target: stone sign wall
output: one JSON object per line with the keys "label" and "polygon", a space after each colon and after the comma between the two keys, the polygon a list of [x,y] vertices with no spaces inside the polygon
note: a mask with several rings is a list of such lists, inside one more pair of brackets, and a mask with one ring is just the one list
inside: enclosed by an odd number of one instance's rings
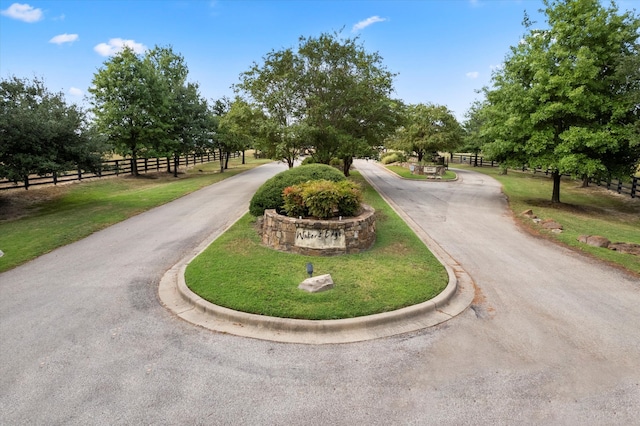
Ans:
{"label": "stone sign wall", "polygon": [[446,167],[439,165],[426,165],[408,164],[408,167],[411,173],[417,175],[425,175],[442,176],[446,171]]}
{"label": "stone sign wall", "polygon": [[363,213],[356,217],[329,220],[301,219],[293,218],[278,214],[275,210],[265,210],[262,228],[262,243],[279,251],[292,252],[307,255],[333,255],[357,253],[368,249],[375,243],[375,220],[374,215],[375,211],[371,206],[363,205]]}

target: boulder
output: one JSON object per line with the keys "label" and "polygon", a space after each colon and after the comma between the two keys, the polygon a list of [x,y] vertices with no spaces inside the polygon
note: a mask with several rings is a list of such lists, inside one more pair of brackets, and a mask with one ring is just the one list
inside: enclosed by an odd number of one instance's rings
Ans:
{"label": "boulder", "polygon": [[640,256],[640,244],[630,243],[623,243],[617,242],[608,245],[609,249],[624,253]]}
{"label": "boulder", "polygon": [[533,212],[531,209],[530,209],[523,211],[520,215],[528,218],[533,219],[537,218],[537,217]]}
{"label": "boulder", "polygon": [[548,219],[541,222],[541,224],[542,228],[551,230],[556,229],[562,230],[563,229],[562,225],[555,221],[550,219]]}
{"label": "boulder", "polygon": [[325,274],[314,277],[310,277],[299,284],[298,288],[306,291],[312,293],[314,293],[328,290],[334,287],[334,283],[330,274]]}
{"label": "boulder", "polygon": [[580,242],[591,246],[598,247],[602,247],[607,248],[611,242],[606,238],[601,236],[581,235],[576,239]]}

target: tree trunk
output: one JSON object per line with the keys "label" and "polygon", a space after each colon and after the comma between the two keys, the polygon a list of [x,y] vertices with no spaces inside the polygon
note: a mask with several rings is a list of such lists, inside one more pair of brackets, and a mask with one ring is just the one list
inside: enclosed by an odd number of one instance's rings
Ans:
{"label": "tree trunk", "polygon": [[552,171],[553,185],[552,203],[560,203],[560,184],[561,176],[558,170]]}
{"label": "tree trunk", "polygon": [[174,160],[173,175],[174,177],[178,177],[179,159],[179,154],[174,154],[173,162]]}
{"label": "tree trunk", "polygon": [[478,154],[476,151],[474,159],[474,167],[478,167]]}
{"label": "tree trunk", "polygon": [[223,173],[224,171],[224,153],[222,149],[220,148],[219,147],[218,151],[220,167],[220,173]]}
{"label": "tree trunk", "polygon": [[346,178],[350,176],[350,168],[353,162],[353,157],[349,156],[343,158],[343,172]]}
{"label": "tree trunk", "polygon": [[589,186],[589,182],[590,180],[588,176],[584,175],[582,178],[582,183],[581,187],[583,188],[587,188]]}
{"label": "tree trunk", "polygon": [[132,157],[130,161],[131,165],[131,174],[136,177],[140,176],[139,175],[137,168],[137,154],[138,153],[134,152],[132,153]]}
{"label": "tree trunk", "polygon": [[422,151],[417,151],[418,160],[419,164],[422,160],[424,156],[424,152]]}
{"label": "tree trunk", "polygon": [[166,157],[167,163],[167,173],[171,173],[171,160],[172,160],[170,156],[168,156]]}
{"label": "tree trunk", "polygon": [[289,170],[290,169],[294,167],[295,158],[293,157],[287,157],[286,160]]}
{"label": "tree trunk", "polygon": [[225,163],[224,168],[227,169],[228,169],[228,164],[230,156],[230,152],[228,150],[225,154]]}
{"label": "tree trunk", "polygon": [[242,150],[242,163],[244,166],[245,162],[245,150]]}

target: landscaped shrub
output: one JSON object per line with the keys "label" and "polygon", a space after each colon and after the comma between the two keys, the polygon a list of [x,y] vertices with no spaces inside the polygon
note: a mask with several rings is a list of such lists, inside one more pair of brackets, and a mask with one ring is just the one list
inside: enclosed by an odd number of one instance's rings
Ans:
{"label": "landscaped shrub", "polygon": [[388,152],[390,153],[385,153],[381,158],[381,160],[380,160],[382,164],[388,164],[398,162],[402,162],[406,161],[406,156],[404,153],[398,152]]}
{"label": "landscaped shrub", "polygon": [[262,216],[265,209],[276,209],[279,213],[283,212],[282,208],[284,201],[282,197],[283,191],[286,187],[313,180],[328,180],[336,182],[346,180],[345,175],[333,167],[322,164],[310,164],[289,169],[280,173],[267,180],[256,192],[250,202],[250,213],[254,216]]}
{"label": "landscaped shrub", "polygon": [[315,159],[311,156],[306,156],[301,163],[301,165],[315,164],[316,163]]}
{"label": "landscaped shrub", "polygon": [[311,216],[323,219],[339,216],[355,216],[359,211],[362,198],[361,192],[359,186],[355,183],[346,180],[337,182],[325,180],[319,180],[317,181],[311,181],[285,188],[283,192],[284,204],[283,209],[287,215],[292,217],[305,216]]}
{"label": "landscaped shrub", "polygon": [[341,167],[342,165],[342,160],[338,158],[334,157],[330,159],[329,165],[330,165],[334,167]]}

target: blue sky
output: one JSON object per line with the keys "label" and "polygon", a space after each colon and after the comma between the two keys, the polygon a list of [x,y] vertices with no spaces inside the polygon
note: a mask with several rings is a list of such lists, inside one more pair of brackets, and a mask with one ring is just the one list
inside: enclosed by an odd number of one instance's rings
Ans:
{"label": "blue sky", "polygon": [[[189,69],[189,80],[199,83],[202,95],[209,100],[234,95],[230,85],[238,82],[238,76],[270,51],[297,46],[299,36],[313,36],[342,29],[344,36],[359,36],[366,50],[379,52],[386,67],[398,75],[395,79],[395,96],[409,103],[434,103],[448,106],[462,121],[465,112],[479,95],[475,92],[490,83],[491,71],[502,62],[512,45],[516,45],[525,31],[521,24],[525,11],[542,26],[544,19],[537,11],[544,5],[538,0],[426,0],[419,1],[313,0],[217,0],[77,0],[73,1],[33,0],[24,3],[0,0],[0,77],[14,76],[25,78],[42,77],[50,91],[64,93],[67,101],[82,103],[95,73],[121,45],[127,44],[141,51],[154,46],[172,46],[174,51],[182,55]],[[639,0],[618,2],[623,11],[640,4]]]}

